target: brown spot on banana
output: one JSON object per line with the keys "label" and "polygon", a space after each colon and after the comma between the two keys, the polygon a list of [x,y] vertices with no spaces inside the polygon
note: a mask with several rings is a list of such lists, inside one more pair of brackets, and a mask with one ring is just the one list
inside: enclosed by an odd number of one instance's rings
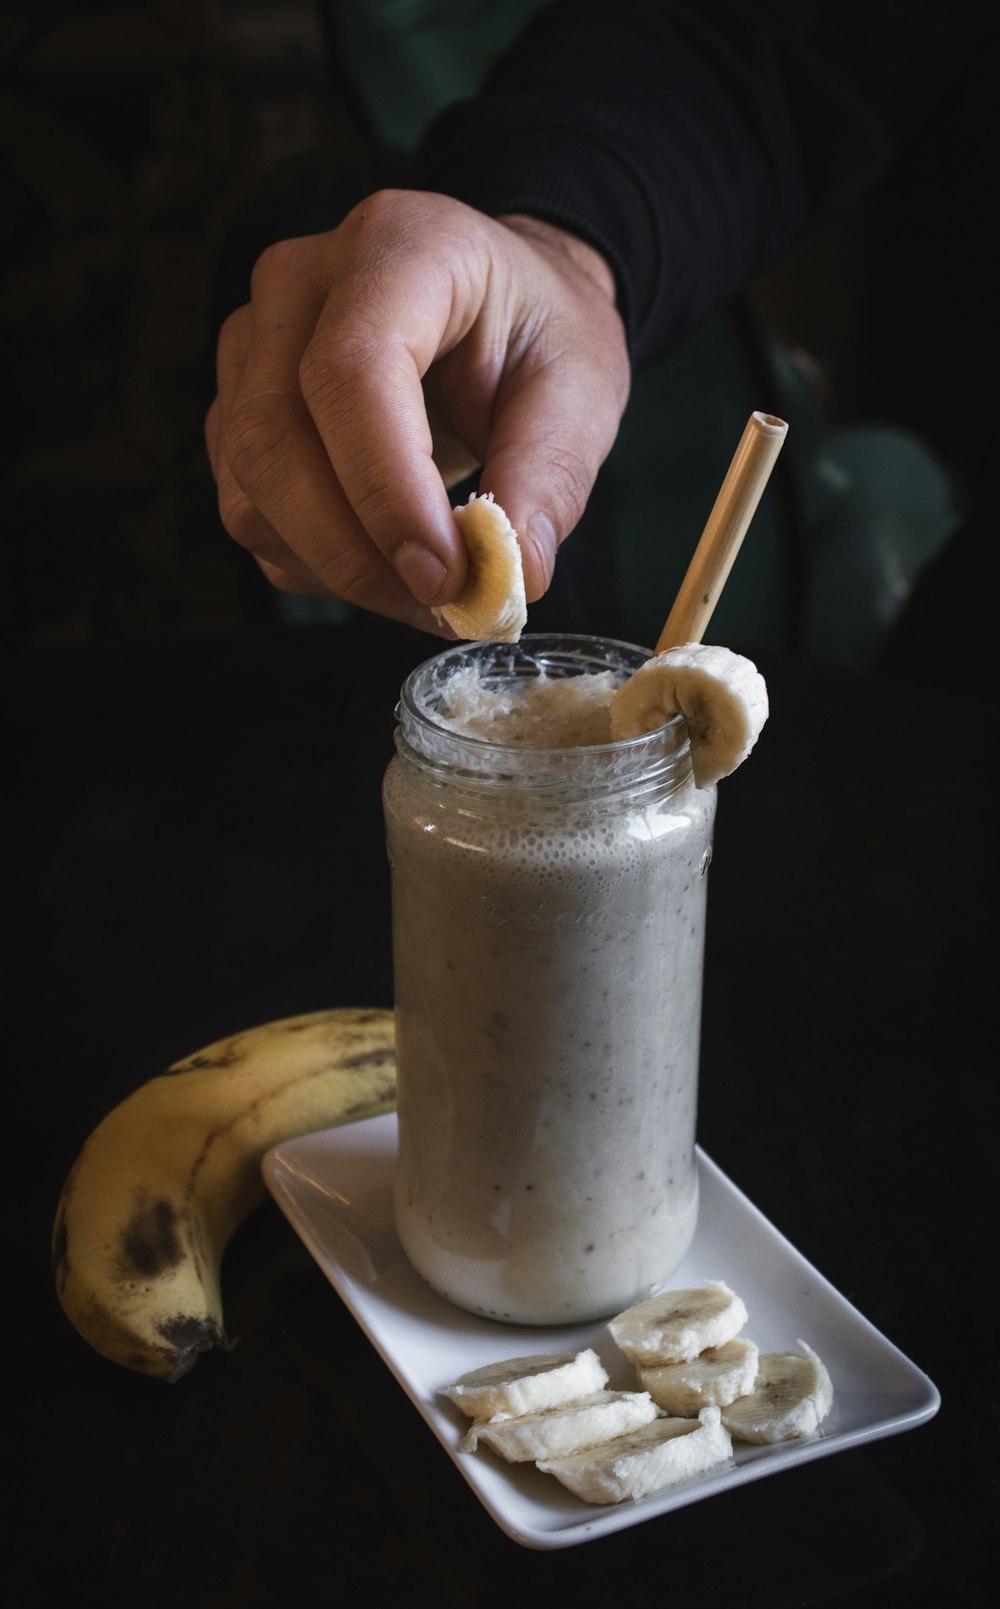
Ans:
{"label": "brown spot on banana", "polygon": [[178,1229],[178,1214],[173,1202],[162,1197],[154,1200],[141,1197],[133,1213],[123,1226],[120,1245],[120,1278],[127,1279],[139,1276],[148,1279],[155,1278],[166,1269],[176,1266],[186,1253]]}
{"label": "brown spot on banana", "polygon": [[345,1058],[342,1065],[348,1068],[358,1069],[369,1068],[373,1070],[380,1068],[392,1067],[394,1080],[395,1057],[394,1052],[386,1049],[361,1052],[354,1056]]}

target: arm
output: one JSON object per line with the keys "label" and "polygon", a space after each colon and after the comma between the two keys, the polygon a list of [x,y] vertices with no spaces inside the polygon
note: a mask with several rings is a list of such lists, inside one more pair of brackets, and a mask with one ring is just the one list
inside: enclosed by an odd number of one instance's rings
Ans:
{"label": "arm", "polygon": [[476,97],[446,109],[430,128],[418,154],[417,181],[457,196],[486,212],[529,211],[574,232],[597,248],[613,267],[632,356],[638,362],[662,352],[784,254],[795,241],[875,187],[940,104],[951,82],[989,31],[982,6],[963,0],[944,6],[921,0],[846,0],[816,4],[794,0],[557,0],[541,9],[495,68]]}
{"label": "arm", "polygon": [[545,591],[559,544],[575,525],[615,436],[628,392],[629,366],[664,350],[817,224],[877,182],[933,107],[977,35],[967,0],[942,8],[910,0],[808,5],[802,0],[662,0],[558,0],[540,11],[475,98],[445,110],[417,153],[417,191],[379,193],[354,210],[337,230],[270,248],[256,265],[251,302],[228,321],[219,343],[219,393],[205,427],[225,525],[279,587],[340,597],[434,631],[430,609],[456,597],[466,574],[433,432],[454,440],[511,517],[521,541],[529,601]]}

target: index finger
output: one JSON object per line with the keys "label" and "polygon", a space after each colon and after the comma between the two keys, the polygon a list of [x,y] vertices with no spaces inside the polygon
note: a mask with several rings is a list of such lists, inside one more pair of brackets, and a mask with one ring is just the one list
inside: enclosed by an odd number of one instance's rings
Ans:
{"label": "index finger", "polygon": [[254,271],[253,299],[236,334],[230,319],[219,341],[219,392],[215,431],[216,476],[228,508],[227,528],[255,554],[280,572],[319,582],[331,595],[429,630],[438,624],[422,600],[391,566],[358,521],[336,477],[299,390],[299,363],[327,293],[310,272],[311,260],[301,242],[263,254]]}
{"label": "index finger", "polygon": [[[458,594],[465,579],[465,555],[442,478],[433,458],[433,443],[422,382],[434,359],[456,344],[474,320],[481,300],[481,264],[462,236],[438,231],[430,239],[422,225],[415,243],[404,196],[398,208],[377,197],[365,204],[365,216],[346,219],[339,289],[327,299],[300,365],[300,388],[340,485],[369,537],[405,578],[420,559],[443,566],[446,574],[434,603],[446,602]],[[467,268],[466,285],[456,285],[455,263]]]}

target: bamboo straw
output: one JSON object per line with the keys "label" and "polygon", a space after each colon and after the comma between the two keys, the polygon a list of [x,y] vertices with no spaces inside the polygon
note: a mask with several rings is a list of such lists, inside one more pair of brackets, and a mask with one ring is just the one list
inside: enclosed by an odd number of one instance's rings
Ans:
{"label": "bamboo straw", "polygon": [[681,644],[701,641],[787,434],[787,422],[757,410],[750,417],[697,546],[673,606],[656,643],[655,654]]}

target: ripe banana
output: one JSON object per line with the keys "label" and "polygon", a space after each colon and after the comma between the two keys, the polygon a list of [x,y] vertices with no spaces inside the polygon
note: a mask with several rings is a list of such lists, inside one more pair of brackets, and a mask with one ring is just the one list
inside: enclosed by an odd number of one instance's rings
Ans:
{"label": "ripe banana", "polygon": [[619,687],[610,704],[611,729],[614,739],[633,738],[654,730],[678,713],[684,716],[690,740],[695,785],[705,788],[733,771],[749,756],[769,715],[766,683],[752,662],[724,647],[691,643],[668,649],[650,658]]}
{"label": "ripe banana", "polygon": [[516,643],[527,620],[526,598],[520,549],[515,531],[503,509],[495,503],[491,492],[480,496],[472,494],[467,503],[454,509],[454,516],[465,542],[468,560],[468,576],[465,587],[457,599],[435,612],[460,638]]}
{"label": "ripe banana", "polygon": [[726,1406],[753,1390],[757,1375],[759,1351],[756,1343],[740,1335],[722,1345],[707,1349],[690,1361],[639,1369],[638,1374],[642,1385],[660,1408],[675,1416],[694,1416],[706,1405]]}
{"label": "ripe banana", "polygon": [[508,1462],[517,1463],[567,1455],[620,1436],[661,1416],[647,1392],[607,1390],[603,1389],[558,1406],[519,1416],[498,1415],[491,1420],[476,1420],[461,1442],[462,1450],[474,1452],[480,1441]]}
{"label": "ripe banana", "polygon": [[339,1008],[273,1021],[214,1043],[137,1088],[96,1126],[73,1165],[61,1191],[53,1232],[53,1267],[58,1298],[73,1327],[103,1356],[132,1370],[171,1382],[188,1373],[204,1350],[232,1347],[223,1323],[219,1273],[225,1248],[238,1226],[267,1194],[259,1165],[266,1151],[283,1140],[392,1110],[395,1104],[394,1018],[391,1010]]}
{"label": "ripe banana", "polygon": [[747,1310],[743,1300],[722,1281],[714,1281],[703,1287],[666,1291],[630,1307],[609,1321],[608,1328],[618,1347],[636,1367],[646,1368],[658,1365],[692,1360],[708,1348],[720,1347],[737,1335],[747,1320]]}
{"label": "ripe banana", "polygon": [[594,1350],[586,1348],[577,1353],[533,1354],[509,1359],[473,1370],[442,1390],[443,1394],[471,1419],[489,1419],[498,1414],[519,1415],[559,1405],[600,1389],[607,1383],[608,1375]]}
{"label": "ripe banana", "polygon": [[702,1409],[697,1419],[667,1417],[655,1419],[631,1433],[565,1457],[537,1461],[538,1470],[552,1474],[573,1493],[585,1501],[601,1505],[641,1498],[728,1462],[732,1453],[731,1437],[720,1421],[720,1410],[712,1405]]}
{"label": "ripe banana", "polygon": [[736,1439],[753,1443],[769,1443],[811,1435],[832,1408],[833,1388],[828,1371],[816,1353],[800,1339],[798,1352],[760,1354],[756,1383],[750,1392],[722,1409],[723,1422]]}

